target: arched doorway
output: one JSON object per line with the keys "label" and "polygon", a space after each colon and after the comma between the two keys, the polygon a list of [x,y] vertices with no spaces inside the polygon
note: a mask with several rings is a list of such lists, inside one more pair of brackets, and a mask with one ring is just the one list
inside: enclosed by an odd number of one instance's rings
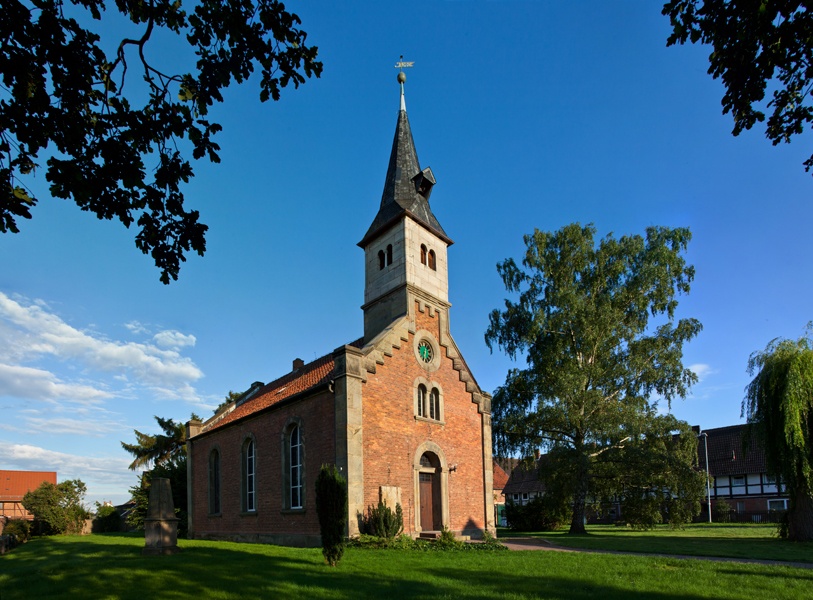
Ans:
{"label": "arched doorway", "polygon": [[435,453],[427,451],[421,455],[418,475],[419,483],[419,514],[421,531],[436,531],[442,529],[443,525],[442,512],[442,500],[440,476],[441,472],[441,466],[439,458]]}

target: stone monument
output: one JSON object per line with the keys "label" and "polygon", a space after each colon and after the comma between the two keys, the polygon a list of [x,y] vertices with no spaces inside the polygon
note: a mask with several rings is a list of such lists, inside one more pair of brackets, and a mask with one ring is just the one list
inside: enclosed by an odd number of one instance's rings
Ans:
{"label": "stone monument", "polygon": [[166,478],[153,478],[150,483],[149,505],[147,515],[144,520],[145,534],[145,546],[142,552],[143,555],[165,555],[178,553],[177,539],[178,519],[175,514],[171,490],[170,480]]}

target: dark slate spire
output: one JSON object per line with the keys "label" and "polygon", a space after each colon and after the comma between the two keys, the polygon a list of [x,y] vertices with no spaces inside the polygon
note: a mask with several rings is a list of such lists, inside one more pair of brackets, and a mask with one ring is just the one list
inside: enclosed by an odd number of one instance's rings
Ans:
{"label": "dark slate spire", "polygon": [[357,245],[362,247],[404,215],[409,216],[445,241],[449,245],[453,244],[431,211],[428,201],[435,179],[430,167],[421,170],[417,155],[405,106],[403,91],[404,73],[399,73],[398,79],[401,84],[401,104],[389,163],[379,211],[361,242]]}

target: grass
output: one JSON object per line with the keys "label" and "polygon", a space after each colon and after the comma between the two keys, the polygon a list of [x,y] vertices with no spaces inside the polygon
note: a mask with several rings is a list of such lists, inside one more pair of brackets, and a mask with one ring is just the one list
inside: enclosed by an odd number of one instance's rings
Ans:
{"label": "grass", "polygon": [[692,524],[681,530],[672,530],[667,526],[661,526],[649,531],[639,531],[611,525],[601,525],[587,526],[587,535],[569,535],[566,528],[560,531],[536,533],[518,533],[500,530],[500,537],[530,536],[542,538],[555,545],[572,548],[662,554],[740,558],[813,563],[813,543],[795,543],[777,539],[775,525],[737,524]]}
{"label": "grass", "polygon": [[156,597],[164,599],[303,598],[325,599],[387,598],[394,599],[443,598],[515,600],[537,598],[567,599],[690,600],[705,598],[809,598],[813,589],[813,569],[637,556],[529,551],[523,552],[412,552],[350,548],[337,568],[326,567],[318,549],[298,549],[264,545],[180,540],[181,553],[173,556],[142,557],[143,538],[118,534],[38,538],[0,558],[0,600],[40,598],[137,599]]}

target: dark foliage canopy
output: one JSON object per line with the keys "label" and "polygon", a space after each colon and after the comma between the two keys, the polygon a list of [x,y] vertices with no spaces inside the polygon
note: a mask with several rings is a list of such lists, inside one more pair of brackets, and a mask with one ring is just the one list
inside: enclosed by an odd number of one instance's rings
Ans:
{"label": "dark foliage canopy", "polygon": [[[260,100],[279,99],[282,87],[297,86],[322,72],[322,63],[316,60],[317,48],[306,44],[307,34],[299,28],[300,19],[277,0],[198,0],[188,12],[179,0],[5,0],[0,7],[0,232],[19,232],[18,218],[29,218],[38,199],[24,181],[40,170],[40,154],[47,155],[45,174],[53,197],[69,199],[101,219],[117,219],[127,227],[137,223],[136,247],[153,258],[164,284],[176,278],[188,251],[204,254],[206,225],[199,221],[199,212],[185,208],[182,187],[194,174],[186,153],[219,163],[219,147],[212,137],[223,128],[207,118],[210,107],[223,101],[223,91],[232,81],[242,83],[259,70]],[[188,44],[197,59],[184,73],[171,73],[150,58],[149,43],[159,30],[177,37],[179,46]],[[132,38],[105,39],[99,34],[116,30],[110,23],[122,14],[140,33]]]}
{"label": "dark foliage canopy", "polygon": [[[700,42],[711,46],[709,74],[720,79],[726,89],[722,99],[723,112],[732,114],[734,121],[733,135],[737,135],[766,120],[766,135],[774,145],[790,141],[793,136],[800,134],[813,123],[813,15],[807,0],[671,0],[663,6],[663,14],[669,16],[673,30],[667,41],[668,45]],[[807,171],[813,166],[813,155],[804,162]],[[765,98],[770,89],[770,100]]]}
{"label": "dark foliage canopy", "polygon": [[[158,434],[146,434],[134,429],[136,444],[121,442],[122,448],[135,457],[129,467],[132,471],[141,468],[148,468],[151,464],[156,466],[176,464],[186,460],[186,429],[184,424],[176,422],[172,419],[165,419],[154,415],[154,417],[162,432]],[[193,413],[191,418],[196,420],[197,416]]]}

